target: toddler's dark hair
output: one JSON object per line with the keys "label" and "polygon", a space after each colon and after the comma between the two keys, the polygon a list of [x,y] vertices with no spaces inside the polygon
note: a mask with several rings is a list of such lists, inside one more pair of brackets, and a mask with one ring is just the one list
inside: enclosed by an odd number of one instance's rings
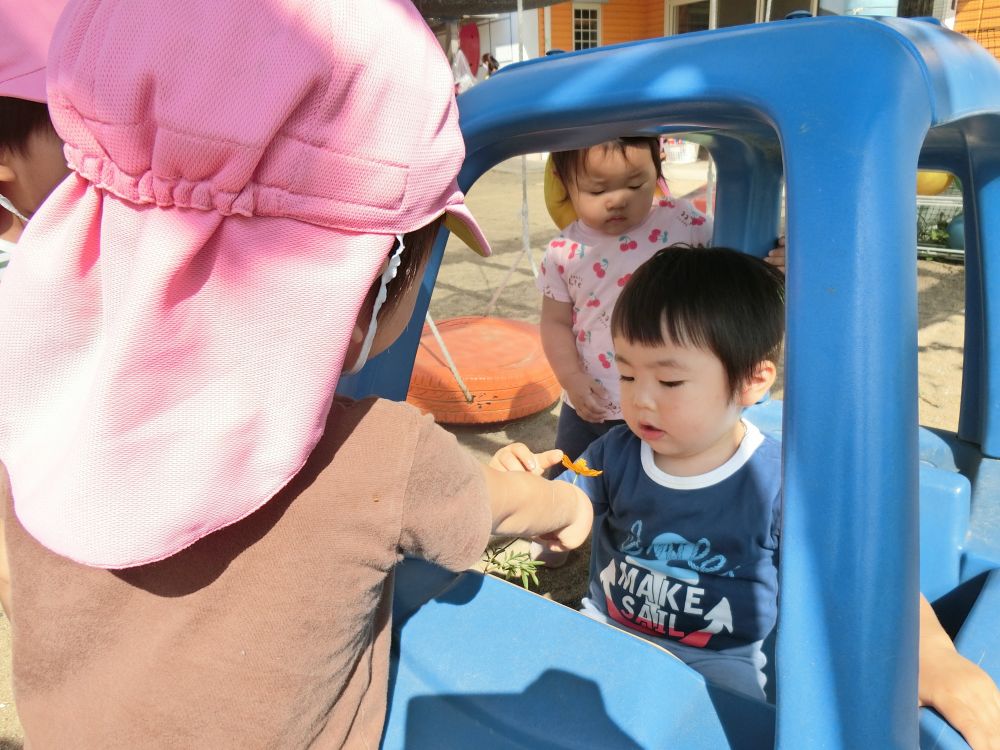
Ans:
{"label": "toddler's dark hair", "polygon": [[673,344],[700,347],[712,351],[722,362],[733,395],[750,379],[761,361],[778,361],[784,332],[784,277],[781,271],[759,258],[727,248],[716,247],[702,248],[677,245],[661,249],[639,267],[626,284],[616,303],[611,320],[612,335],[645,346],[662,345],[667,337]]}
{"label": "toddler's dark hair", "polygon": [[662,178],[662,166],[659,136],[629,136],[615,139],[590,147],[564,151],[552,152],[551,157],[554,170],[564,186],[576,183],[580,172],[585,168],[585,161],[587,153],[593,149],[602,149],[606,152],[615,151],[624,156],[629,147],[648,147],[656,170],[657,179]]}
{"label": "toddler's dark hair", "polygon": [[55,133],[51,122],[46,104],[12,97],[0,96],[0,149],[22,155],[26,152],[28,139],[34,131],[49,130]]}

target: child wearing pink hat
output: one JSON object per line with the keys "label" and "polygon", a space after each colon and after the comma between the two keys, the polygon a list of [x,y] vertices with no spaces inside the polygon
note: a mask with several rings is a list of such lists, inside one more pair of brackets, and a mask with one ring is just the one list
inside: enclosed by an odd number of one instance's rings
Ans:
{"label": "child wearing pink hat", "polygon": [[[72,171],[30,221],[0,292],[0,461],[0,509],[10,573],[14,689],[27,741],[37,748],[176,747],[377,747],[386,709],[393,567],[403,555],[419,556],[456,571],[477,561],[491,533],[545,538],[553,547],[575,547],[586,539],[593,513],[579,489],[537,475],[560,454],[513,449],[533,471],[507,472],[478,465],[448,433],[404,403],[333,398],[339,374],[389,346],[409,320],[426,259],[441,220],[462,222],[483,255],[489,250],[455,182],[464,151],[447,63],[436,39],[408,0],[71,0],[55,29],[48,66],[49,107]],[[409,55],[402,69],[386,50],[389,42]]]}
{"label": "child wearing pink hat", "polygon": [[62,143],[52,126],[46,106],[45,63],[51,32],[66,0],[37,0],[29,5],[17,0],[0,0],[0,63],[0,210],[0,276],[6,268],[12,251],[28,221],[44,199],[69,171],[62,152]]}

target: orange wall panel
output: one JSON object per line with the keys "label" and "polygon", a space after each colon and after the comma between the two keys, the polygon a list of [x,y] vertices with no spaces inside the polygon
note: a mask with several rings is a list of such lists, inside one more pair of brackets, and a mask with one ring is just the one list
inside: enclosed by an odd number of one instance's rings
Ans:
{"label": "orange wall panel", "polygon": [[663,0],[612,0],[604,6],[604,44],[612,44],[661,36],[663,32]]}
{"label": "orange wall panel", "polygon": [[1000,0],[959,0],[956,10],[955,30],[968,36],[986,49],[996,57],[1000,58]]}
{"label": "orange wall panel", "polygon": [[553,48],[569,51],[573,51],[573,35],[572,2],[565,2],[551,6],[552,33],[551,38]]}
{"label": "orange wall panel", "polygon": [[661,0],[648,0],[648,12],[647,28],[650,32],[649,37],[658,37],[664,35],[665,23],[664,7],[665,3]]}
{"label": "orange wall panel", "polygon": [[1000,0],[960,0],[956,12],[955,28],[965,33],[978,31],[990,26],[995,26],[1000,18]]}

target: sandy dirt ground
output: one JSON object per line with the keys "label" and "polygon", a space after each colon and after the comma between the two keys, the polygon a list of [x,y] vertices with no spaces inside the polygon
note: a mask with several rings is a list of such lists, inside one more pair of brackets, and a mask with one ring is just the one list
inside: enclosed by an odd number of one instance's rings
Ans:
{"label": "sandy dirt ground", "polygon": [[[477,182],[467,199],[493,245],[494,256],[483,261],[454,239],[450,241],[431,303],[430,314],[439,321],[458,316],[483,314],[510,271],[508,282],[497,299],[493,315],[538,322],[540,298],[535,288],[529,260],[522,255],[521,204],[522,187],[520,158],[500,165]],[[921,424],[955,430],[960,396],[964,314],[964,268],[960,265],[920,260],[918,283],[920,294],[919,351]],[[477,428],[451,427],[461,443],[485,460],[500,446],[519,440],[539,451],[553,446],[559,404],[533,416],[508,423]],[[0,750],[21,747],[21,733],[10,687],[9,622],[0,616]],[[588,549],[575,552],[565,568],[540,572],[540,592],[574,607],[585,589]],[[527,185],[530,244],[536,264],[554,229],[543,204],[541,161],[528,158]],[[668,167],[667,176],[677,196],[696,188],[704,175],[704,164]],[[774,394],[781,397],[780,386]]]}

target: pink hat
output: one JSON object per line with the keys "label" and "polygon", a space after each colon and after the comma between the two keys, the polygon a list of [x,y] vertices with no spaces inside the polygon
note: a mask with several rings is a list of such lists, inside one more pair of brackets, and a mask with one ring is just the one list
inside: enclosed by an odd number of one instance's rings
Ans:
{"label": "pink hat", "polygon": [[12,97],[40,102],[46,102],[46,59],[52,32],[61,11],[66,4],[66,0],[0,0],[0,96]]}
{"label": "pink hat", "polygon": [[417,229],[445,213],[461,219],[484,255],[489,250],[454,181],[465,154],[449,67],[437,41],[409,0],[71,0],[54,33],[49,69],[50,112],[76,177],[64,180],[30,222],[3,282],[0,298],[0,393],[0,458],[9,470],[17,517],[32,535],[51,550],[87,565],[119,569],[160,560],[261,507],[297,473],[321,436],[359,307],[398,235]]}

